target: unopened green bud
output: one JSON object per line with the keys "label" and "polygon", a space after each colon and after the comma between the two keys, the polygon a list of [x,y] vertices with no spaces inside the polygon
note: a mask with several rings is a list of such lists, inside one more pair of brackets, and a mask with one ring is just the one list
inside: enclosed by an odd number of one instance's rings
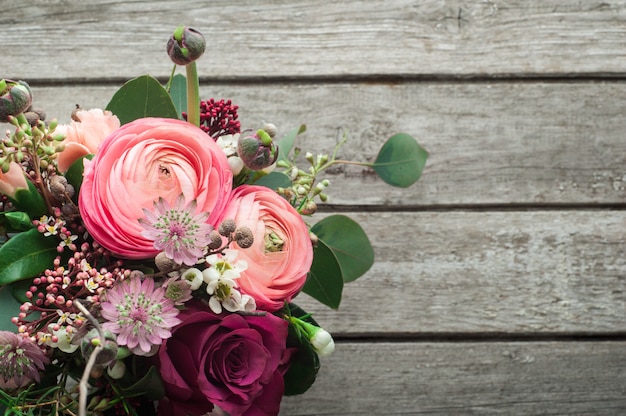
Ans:
{"label": "unopened green bud", "polygon": [[272,165],[276,162],[279,153],[278,146],[274,143],[269,135],[264,130],[259,130],[255,134],[248,136],[241,136],[238,142],[238,155],[242,160],[245,166],[252,170],[257,171],[268,167]]}
{"label": "unopened green bud", "polygon": [[169,39],[167,43],[167,52],[173,62],[178,65],[186,65],[191,63],[198,59],[205,51],[206,43],[204,36],[198,31],[192,28],[184,26],[179,26],[174,33]]}
{"label": "unopened green bud", "polygon": [[28,84],[23,81],[19,81],[3,80],[0,90],[0,122],[8,122],[10,116],[16,116],[23,113],[29,108],[32,102],[32,92]]}

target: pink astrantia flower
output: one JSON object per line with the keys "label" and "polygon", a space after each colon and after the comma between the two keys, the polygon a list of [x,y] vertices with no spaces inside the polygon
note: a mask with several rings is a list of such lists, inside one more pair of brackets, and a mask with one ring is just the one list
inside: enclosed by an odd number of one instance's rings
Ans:
{"label": "pink astrantia flower", "polygon": [[39,370],[43,370],[45,365],[49,362],[48,358],[40,348],[28,338],[22,336],[8,331],[0,331],[0,389],[5,390],[12,390],[24,387],[34,381],[40,382]]}
{"label": "pink astrantia flower", "polygon": [[171,329],[181,322],[176,316],[179,312],[172,301],[165,297],[165,289],[161,287],[155,289],[153,278],[146,278],[142,281],[140,277],[133,277],[117,284],[106,293],[106,301],[102,302],[102,316],[108,321],[103,324],[103,329],[108,330],[117,335],[117,343],[128,347],[135,355],[149,355],[155,351],[155,347],[161,344],[163,340],[171,337]]}
{"label": "pink astrantia flower", "polygon": [[139,219],[140,224],[146,229],[140,234],[147,239],[154,241],[154,248],[165,253],[166,257],[177,263],[192,266],[196,264],[198,259],[203,255],[203,251],[210,241],[208,236],[213,227],[205,223],[209,213],[202,213],[196,214],[197,205],[195,199],[185,206],[184,196],[180,195],[176,201],[176,205],[172,208],[165,199],[161,198],[154,204],[154,211],[144,209],[145,219]]}

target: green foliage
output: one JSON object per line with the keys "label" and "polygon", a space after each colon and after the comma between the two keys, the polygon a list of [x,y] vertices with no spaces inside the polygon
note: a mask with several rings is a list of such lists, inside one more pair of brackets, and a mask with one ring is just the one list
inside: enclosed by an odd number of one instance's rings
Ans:
{"label": "green foliage", "polygon": [[18,189],[13,198],[9,198],[17,210],[25,212],[32,218],[39,218],[47,212],[47,207],[43,198],[33,183],[27,180],[28,189]]}
{"label": "green foliage", "polygon": [[178,118],[178,114],[171,97],[162,85],[155,78],[145,75],[133,79],[125,83],[114,95],[108,104],[106,108],[118,117],[122,125],[143,117],[153,117]]}
{"label": "green foliage", "polygon": [[19,211],[9,211],[0,213],[4,218],[9,226],[11,230],[20,231],[24,231],[29,229],[33,227],[32,221],[27,213]]}
{"label": "green foliage", "polygon": [[310,230],[331,249],[339,264],[344,282],[349,282],[354,280],[363,275],[374,264],[374,252],[366,233],[357,222],[344,215],[333,215],[323,219],[314,225]]}
{"label": "green foliage", "polygon": [[88,154],[78,159],[73,163],[65,174],[65,176],[69,184],[73,186],[75,190],[74,197],[73,196],[74,202],[78,202],[78,197],[81,185],[82,185],[84,169],[84,159],[92,160],[95,155],[93,154]]}
{"label": "green foliage", "polygon": [[284,173],[280,172],[272,172],[268,174],[261,177],[253,183],[256,185],[264,186],[273,190],[276,190],[281,187],[284,188],[290,187],[292,183],[288,177]]}
{"label": "green foliage", "polygon": [[0,285],[9,284],[21,280],[33,277],[47,268],[51,266],[58,253],[56,249],[58,242],[57,238],[48,238],[44,236],[34,228],[16,235],[10,239],[0,247]]}
{"label": "green foliage", "polygon": [[306,131],[306,125],[303,124],[298,127],[292,130],[286,135],[280,139],[274,142],[278,145],[279,151],[279,155],[277,160],[280,161],[282,160],[287,161],[290,153],[294,145],[296,137]]}
{"label": "green foliage", "polygon": [[19,315],[21,303],[16,300],[12,293],[10,286],[2,286],[0,289],[0,305],[3,305],[0,308],[0,330],[6,331],[17,332],[17,326],[11,322],[11,318]]}
{"label": "green foliage", "polygon": [[425,166],[428,155],[427,151],[421,147],[413,137],[402,132],[391,137],[382,147],[372,167],[382,180],[391,185],[399,187],[409,187],[419,179]]}
{"label": "green foliage", "polygon": [[[287,347],[297,349],[293,356],[288,370],[284,376],[285,384],[284,395],[293,395],[302,394],[308,390],[314,383],[320,367],[319,357],[313,348],[306,334],[301,331],[297,326],[290,322],[287,343]],[[287,309],[286,314],[318,326],[314,319],[295,304],[291,303],[286,306]]]}
{"label": "green foliage", "polygon": [[340,264],[335,255],[332,249],[320,240],[314,250],[314,259],[310,271],[303,289],[303,291],[324,304],[334,309],[338,309],[341,299],[344,281]]}
{"label": "green foliage", "polygon": [[170,95],[177,112],[178,118],[182,119],[182,113],[187,111],[187,94],[186,79],[184,75],[180,74],[177,74],[172,78],[170,90]]}

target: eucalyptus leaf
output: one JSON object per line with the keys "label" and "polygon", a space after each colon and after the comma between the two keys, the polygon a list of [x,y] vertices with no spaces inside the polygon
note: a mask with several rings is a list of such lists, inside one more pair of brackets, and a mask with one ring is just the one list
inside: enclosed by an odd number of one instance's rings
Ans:
{"label": "eucalyptus leaf", "polygon": [[298,127],[292,130],[286,135],[280,139],[275,141],[279,149],[279,153],[278,160],[285,160],[285,161],[289,159],[289,154],[293,147],[295,142],[296,137],[306,131],[306,125],[303,124]]}
{"label": "eucalyptus leaf", "polygon": [[187,111],[187,94],[186,79],[184,75],[180,74],[176,74],[173,78],[171,83],[170,90],[170,95],[177,112],[179,119],[183,119],[182,113]]}
{"label": "eucalyptus leaf", "polygon": [[374,264],[374,251],[365,232],[358,223],[346,216],[337,214],[338,215],[332,215],[321,220],[312,227],[311,231],[330,248],[339,263],[344,282],[349,282],[354,280],[363,275]]}
{"label": "eucalyptus leaf", "polygon": [[58,240],[55,238],[49,238],[40,233],[37,229],[33,228],[28,231],[20,233],[10,239],[0,247],[0,285],[9,284],[21,280],[33,277],[52,265],[53,261],[58,254],[57,250]]}
{"label": "eucalyptus leaf", "polygon": [[388,184],[399,187],[409,187],[419,179],[425,166],[428,156],[428,152],[420,146],[412,136],[403,133],[399,133],[391,137],[383,146],[379,152],[373,166],[373,168],[380,178]]}
{"label": "eucalyptus leaf", "polygon": [[340,264],[331,248],[327,246],[324,242],[320,240],[314,250],[314,256],[310,271],[303,289],[303,291],[322,303],[334,309],[338,309],[341,299],[344,281]]}
{"label": "eucalyptus leaf", "polygon": [[255,185],[259,185],[264,186],[273,190],[276,190],[281,187],[285,188],[290,187],[292,183],[288,177],[284,173],[280,172],[272,172],[263,176],[254,182]]}
{"label": "eucalyptus leaf", "polygon": [[148,75],[144,75],[128,81],[115,93],[106,108],[118,117],[122,125],[140,118],[149,117],[178,118],[178,114],[171,97],[162,85],[154,78]]}

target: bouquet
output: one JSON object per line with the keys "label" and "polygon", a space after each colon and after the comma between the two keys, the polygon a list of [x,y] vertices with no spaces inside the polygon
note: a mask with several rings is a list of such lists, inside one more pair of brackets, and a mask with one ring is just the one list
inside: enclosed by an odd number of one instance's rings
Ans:
{"label": "bouquet", "polygon": [[[330,154],[311,155],[294,144],[306,127],[300,125],[279,138],[277,127],[270,123],[242,130],[236,107],[229,99],[200,100],[196,62],[205,49],[205,38],[195,29],[183,26],[176,29],[165,47],[175,67],[166,86],[146,74],[125,83],[104,109],[75,109],[70,124],[60,125],[35,108],[31,89],[25,81],[0,80],[0,121],[11,124],[0,144],[0,296],[2,303],[0,341],[0,403],[6,414],[203,415],[212,412],[233,415],[278,415],[282,396],[304,393],[315,381],[321,357],[334,351],[333,337],[293,301],[301,291],[334,309],[339,306],[343,284],[362,276],[373,263],[373,249],[362,227],[345,215],[329,215],[315,221],[316,206],[328,199],[329,180],[321,178],[324,170],[339,163],[356,163],[373,170],[387,183],[405,188],[419,179],[428,155],[409,134],[396,134],[385,142],[373,163],[339,160],[340,143]],[[175,70],[184,66],[185,76]]]}

